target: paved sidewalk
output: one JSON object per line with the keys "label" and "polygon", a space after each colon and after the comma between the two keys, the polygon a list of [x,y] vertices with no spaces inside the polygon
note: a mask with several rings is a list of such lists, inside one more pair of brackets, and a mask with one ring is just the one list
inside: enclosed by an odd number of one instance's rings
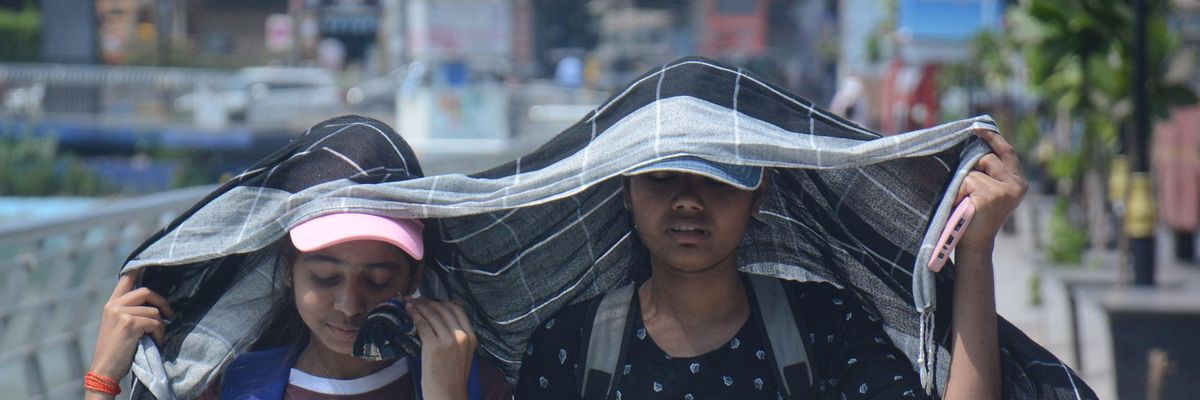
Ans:
{"label": "paved sidewalk", "polygon": [[1049,339],[1042,308],[1033,304],[1032,280],[1037,273],[1040,253],[1035,247],[1031,229],[1032,207],[1038,205],[1034,202],[1026,201],[1015,212],[1016,234],[1000,233],[996,240],[996,246],[993,257],[995,269],[996,301],[997,312],[1027,334],[1033,340],[1046,347]]}
{"label": "paved sidewalk", "polygon": [[[1088,250],[1081,266],[1050,266],[1037,243],[1044,243],[1048,240],[1047,223],[1053,208],[1053,199],[1030,193],[1016,211],[1017,230],[1015,234],[1001,233],[997,238],[995,255],[997,312],[1057,356],[1081,376],[1101,399],[1117,399],[1111,331],[1107,315],[1100,303],[1113,301],[1113,291],[1127,289],[1130,262],[1125,254],[1109,249]],[[1153,298],[1132,299],[1142,307],[1161,303],[1166,307],[1176,307],[1180,303],[1200,304],[1200,267],[1184,265],[1175,259],[1171,250],[1173,244],[1168,232],[1160,229],[1157,238],[1156,284]],[[1038,290],[1042,303],[1036,306],[1031,301],[1034,288],[1032,281],[1036,275],[1039,281]],[[1074,285],[1074,298],[1067,293],[1066,280]],[[1042,229],[1033,229],[1036,223]],[[1072,308],[1076,316],[1072,319]]]}
{"label": "paved sidewalk", "polygon": [[[1077,357],[1073,334],[1075,330],[1071,316],[1072,303],[1068,294],[1056,277],[1058,273],[1089,273],[1105,270],[1115,270],[1116,254],[1108,251],[1087,253],[1083,265],[1070,267],[1065,271],[1051,271],[1041,247],[1048,241],[1048,219],[1053,210],[1053,199],[1030,193],[1015,212],[1016,232],[1011,234],[1001,233],[997,238],[994,256],[997,312],[1077,372],[1101,399],[1115,399],[1111,366],[1111,361],[1097,363],[1097,359],[1111,360],[1111,341],[1107,336],[1108,324],[1099,307],[1093,304],[1082,304],[1075,306],[1079,313],[1080,331],[1088,340],[1080,340],[1090,345]],[[1034,305],[1035,290],[1042,303]],[[1081,368],[1080,357],[1085,358],[1084,362],[1089,368]]]}

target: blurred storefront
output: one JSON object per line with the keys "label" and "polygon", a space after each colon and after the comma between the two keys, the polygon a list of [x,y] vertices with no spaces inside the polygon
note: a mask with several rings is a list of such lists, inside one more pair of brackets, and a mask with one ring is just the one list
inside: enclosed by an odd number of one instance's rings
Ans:
{"label": "blurred storefront", "polygon": [[513,10],[511,2],[503,0],[469,0],[447,1],[409,0],[405,5],[406,60],[410,62],[405,75],[395,93],[397,125],[402,132],[411,133],[410,140],[418,147],[425,147],[424,141],[471,140],[478,146],[483,141],[498,145],[510,135],[508,111],[509,94],[504,85],[504,77],[510,73],[513,43]]}
{"label": "blurred storefront", "polygon": [[966,62],[969,56],[969,41],[981,30],[1000,30],[1004,2],[999,0],[977,0],[961,1],[939,0],[900,0],[899,5],[897,52],[889,64],[884,80],[885,86],[881,109],[885,111],[882,122],[884,131],[901,132],[933,126],[944,119],[939,115],[944,106],[966,108],[963,104],[946,104],[939,87],[938,78],[942,65]]}
{"label": "blurred storefront", "polygon": [[888,134],[927,127],[943,120],[943,108],[967,109],[970,99],[960,96],[944,96],[939,78],[946,66],[965,63],[969,57],[969,41],[982,30],[998,31],[1001,27],[1005,2],[998,0],[899,0],[895,10],[890,12],[878,2],[867,0],[840,0],[840,9],[856,11],[841,14],[840,29],[839,77],[844,82],[858,82],[864,85],[863,91],[869,98],[867,116],[857,119]]}
{"label": "blurred storefront", "polygon": [[587,2],[598,27],[596,49],[590,54],[601,71],[597,86],[603,89],[620,86],[655,66],[683,56],[697,54],[733,63],[803,96],[824,103],[832,97],[837,60],[837,27],[839,10],[837,3],[827,1],[797,2],[774,0],[714,0],[692,1],[651,0],[635,1],[596,0]]}

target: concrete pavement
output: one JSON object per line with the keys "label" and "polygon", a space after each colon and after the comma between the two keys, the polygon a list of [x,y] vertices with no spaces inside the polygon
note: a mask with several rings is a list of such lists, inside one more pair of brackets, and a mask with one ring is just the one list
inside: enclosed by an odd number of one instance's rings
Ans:
{"label": "concrete pavement", "polygon": [[[1165,230],[1160,230],[1157,241],[1156,286],[1152,289],[1132,287],[1128,284],[1131,264],[1124,252],[1107,249],[1088,249],[1080,265],[1055,265],[1047,261],[1039,245],[1049,242],[1047,222],[1053,208],[1053,198],[1030,193],[1016,212],[1017,230],[1015,234],[1000,234],[997,239],[995,255],[997,311],[1037,342],[1052,352],[1077,372],[1102,399],[1117,399],[1112,332],[1106,308],[1121,307],[1154,310],[1161,308],[1195,313],[1200,306],[1200,268],[1183,264],[1175,259],[1171,250],[1171,239]],[[1034,304],[1032,300],[1035,289],[1042,303]],[[1195,360],[1175,360],[1193,364]]]}

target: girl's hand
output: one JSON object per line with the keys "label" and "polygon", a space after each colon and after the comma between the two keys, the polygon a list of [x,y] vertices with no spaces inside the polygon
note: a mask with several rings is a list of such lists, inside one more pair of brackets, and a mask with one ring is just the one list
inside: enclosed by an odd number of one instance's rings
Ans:
{"label": "girl's hand", "polygon": [[434,400],[467,398],[467,386],[471,364],[477,344],[477,338],[465,313],[459,304],[449,301],[441,302],[423,298],[407,298],[405,302],[407,311],[413,319],[422,343],[421,354],[422,382],[420,382],[424,398]]}
{"label": "girl's hand", "polygon": [[964,232],[955,251],[956,275],[954,285],[952,326],[953,338],[951,365],[945,395],[945,399],[999,399],[1001,394],[1000,383],[1001,374],[994,286],[994,267],[992,259],[996,236],[1000,228],[1022,199],[1028,186],[1011,145],[996,132],[977,129],[976,134],[988,142],[993,152],[982,157],[973,170],[968,173],[957,195],[956,202],[969,195],[976,208],[975,216]]}
{"label": "girl's hand", "polygon": [[110,298],[104,306],[90,371],[119,381],[129,372],[139,339],[144,335],[151,335],[155,342],[161,345],[164,341],[165,331],[164,315],[171,319],[174,314],[166,299],[147,288],[132,289],[141,271],[135,271],[121,276]]}
{"label": "girl's hand", "polygon": [[1026,192],[1028,185],[1012,146],[996,132],[988,130],[977,130],[975,133],[989,144],[993,151],[983,157],[967,175],[956,197],[955,205],[965,196],[969,195],[977,210],[974,217],[961,238],[956,251],[960,254],[991,254],[995,238],[1001,227],[1018,205]]}

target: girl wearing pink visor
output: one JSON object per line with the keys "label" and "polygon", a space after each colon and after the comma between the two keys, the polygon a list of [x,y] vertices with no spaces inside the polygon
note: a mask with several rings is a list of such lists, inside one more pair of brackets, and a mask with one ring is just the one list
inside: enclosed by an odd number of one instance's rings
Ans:
{"label": "girl wearing pink visor", "polygon": [[[416,290],[422,275],[421,262],[425,255],[422,221],[411,219],[395,219],[362,213],[342,212],[311,218],[292,227],[285,236],[260,252],[278,251],[275,275],[283,287],[269,324],[249,352],[238,355],[202,393],[199,398],[244,399],[444,399],[511,398],[511,390],[500,371],[475,360],[476,334],[459,303],[421,298]],[[167,324],[179,322],[167,297],[144,287],[134,289],[140,271],[123,274],[105,308],[91,370],[85,399],[113,399],[119,390],[115,383],[127,374],[140,337],[149,334],[160,347],[170,351]],[[362,358],[351,355],[369,314],[391,303],[421,342],[408,348],[412,356]],[[396,335],[395,340],[413,340],[405,335]]]}

